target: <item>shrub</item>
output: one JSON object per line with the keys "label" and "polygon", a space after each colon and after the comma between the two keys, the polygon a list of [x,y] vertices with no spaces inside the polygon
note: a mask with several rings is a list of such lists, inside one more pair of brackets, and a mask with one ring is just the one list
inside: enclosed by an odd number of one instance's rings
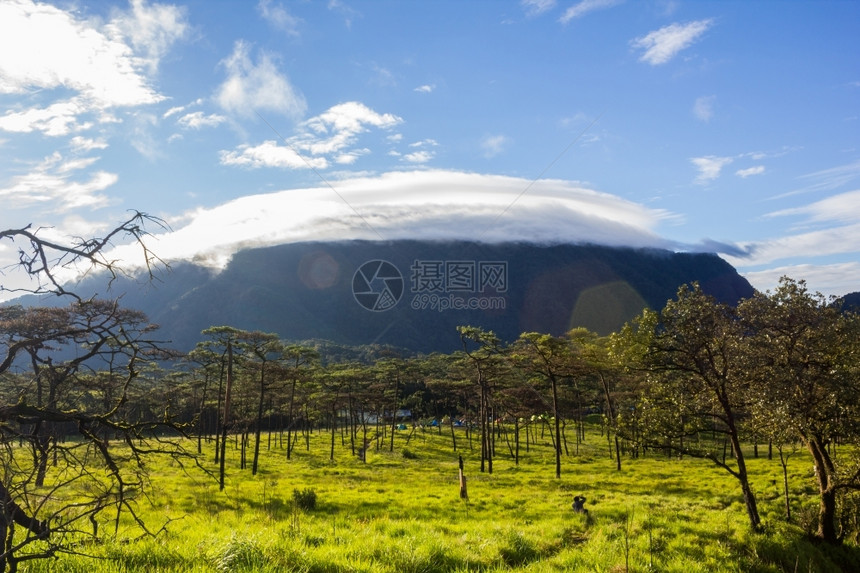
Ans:
{"label": "shrub", "polygon": [[536,560],[540,558],[540,551],[532,541],[528,539],[520,532],[516,531],[512,531],[507,536],[507,544],[500,547],[499,552],[502,559],[505,564],[510,567],[519,567]]}
{"label": "shrub", "polygon": [[307,488],[303,490],[294,489],[292,496],[294,505],[299,509],[306,511],[315,510],[317,498],[315,490],[311,488]]}
{"label": "shrub", "polygon": [[214,563],[215,569],[220,572],[232,572],[245,570],[254,571],[258,571],[265,565],[266,561],[265,556],[262,549],[255,540],[240,538],[234,535],[229,542],[225,544],[215,556]]}
{"label": "shrub", "polygon": [[408,459],[413,460],[418,459],[418,455],[410,450],[405,448],[402,451],[402,456],[404,459]]}

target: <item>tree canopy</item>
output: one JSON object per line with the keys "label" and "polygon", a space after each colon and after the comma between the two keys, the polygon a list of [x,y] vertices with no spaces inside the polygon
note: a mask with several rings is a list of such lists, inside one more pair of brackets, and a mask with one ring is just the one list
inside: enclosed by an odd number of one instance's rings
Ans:
{"label": "tree canopy", "polygon": [[[819,503],[817,537],[836,544],[847,534],[845,496],[860,489],[860,366],[860,321],[799,282],[784,278],[774,292],[757,293],[735,307],[714,301],[695,284],[686,285],[660,310],[648,310],[607,338],[579,328],[558,336],[530,331],[509,342],[478,326],[462,325],[449,335],[460,338],[461,350],[447,354],[408,356],[386,347],[345,348],[322,341],[283,341],[273,334],[218,324],[201,332],[198,346],[186,356],[175,355],[143,313],[122,307],[118,300],[80,298],[61,285],[55,267],[86,263],[115,274],[123,271],[106,256],[106,247],[123,235],[140,244],[149,265],[158,261],[143,243],[145,215],[137,214],[101,239],[83,240],[65,245],[41,240],[38,232],[26,228],[0,233],[21,248],[20,267],[34,278],[32,293],[54,293],[70,304],[41,307],[0,306],[0,444],[6,459],[0,480],[2,568],[14,571],[18,563],[68,550],[84,536],[97,538],[124,515],[137,519],[135,505],[148,485],[147,463],[162,456],[201,466],[202,440],[214,440],[221,487],[228,481],[227,443],[240,450],[240,471],[259,472],[261,449],[279,442],[288,460],[314,430],[328,432],[331,463],[345,451],[364,460],[372,450],[394,452],[395,443],[408,445],[417,427],[448,429],[453,452],[478,436],[482,472],[492,473],[499,459],[519,464],[519,451],[546,437],[553,447],[555,476],[560,480],[565,459],[576,459],[589,420],[599,425],[619,472],[623,455],[634,459],[649,452],[706,458],[735,478],[752,530],[763,529],[747,463],[750,444],[764,438],[777,446],[800,442],[813,460]],[[89,479],[88,496],[65,506],[53,493],[79,487]],[[106,469],[107,479],[97,479],[87,468],[97,459]],[[196,453],[186,449],[190,435],[197,438]],[[159,529],[138,521],[144,535]]]}

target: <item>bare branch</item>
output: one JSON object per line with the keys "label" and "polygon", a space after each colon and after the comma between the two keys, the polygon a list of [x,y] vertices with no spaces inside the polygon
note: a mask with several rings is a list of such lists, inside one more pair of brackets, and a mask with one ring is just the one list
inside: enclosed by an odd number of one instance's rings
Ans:
{"label": "bare branch", "polygon": [[162,219],[135,210],[132,216],[108,232],[104,237],[90,238],[74,238],[66,244],[46,239],[38,234],[42,229],[33,230],[30,225],[16,229],[0,230],[0,240],[7,239],[14,244],[21,240],[26,245],[18,247],[18,262],[11,268],[20,268],[38,283],[35,287],[24,287],[8,288],[0,283],[0,292],[43,294],[51,293],[60,296],[68,296],[81,300],[78,295],[64,287],[57,271],[62,268],[71,268],[82,265],[107,271],[111,275],[110,283],[126,272],[121,266],[121,261],[108,259],[105,252],[119,240],[130,240],[141,248],[144,264],[150,279],[155,279],[154,270],[157,265],[169,266],[148,247],[145,239],[151,234],[145,229],[148,223],[163,229],[169,228]]}

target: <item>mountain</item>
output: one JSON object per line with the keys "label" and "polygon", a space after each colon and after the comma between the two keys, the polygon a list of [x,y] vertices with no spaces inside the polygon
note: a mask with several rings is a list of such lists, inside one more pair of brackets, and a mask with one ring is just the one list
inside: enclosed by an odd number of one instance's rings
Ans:
{"label": "mountain", "polygon": [[835,303],[842,312],[851,312],[855,313],[860,312],[860,292],[852,292],[838,298]]}
{"label": "mountain", "polygon": [[[491,330],[508,342],[526,330],[561,334],[579,325],[604,335],[617,329],[647,306],[658,309],[675,296],[680,285],[695,281],[718,300],[732,304],[753,294],[753,287],[718,255],[582,245],[491,244],[470,242],[374,241],[296,243],[239,251],[224,270],[217,273],[189,263],[177,264],[156,282],[144,284],[119,280],[108,294],[112,297],[124,292],[122,305],[144,311],[178,350],[189,350],[200,338],[200,331],[211,326],[224,325],[276,333],[288,340],[326,339],[342,344],[389,344],[419,352],[451,351],[461,347],[455,326],[469,324]],[[105,294],[105,284],[90,279],[77,290]]]}

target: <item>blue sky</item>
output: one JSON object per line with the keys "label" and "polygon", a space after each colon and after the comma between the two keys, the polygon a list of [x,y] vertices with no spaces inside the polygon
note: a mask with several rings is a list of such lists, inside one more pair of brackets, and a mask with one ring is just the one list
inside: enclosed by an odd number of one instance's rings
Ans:
{"label": "blue sky", "polygon": [[[828,295],[860,289],[860,2],[534,0],[512,1],[195,0],[175,3],[2,0],[0,4],[0,228],[32,225],[51,237],[99,235],[137,209],[163,218],[170,229],[153,228],[152,248],[166,259],[193,259],[221,266],[237,248],[296,240],[409,237],[592,242],[718,252],[761,290],[772,288],[784,273]],[[0,242],[0,266],[14,261],[15,245]],[[14,273],[5,273],[4,285],[16,285]],[[120,245],[115,256],[134,256]]]}

